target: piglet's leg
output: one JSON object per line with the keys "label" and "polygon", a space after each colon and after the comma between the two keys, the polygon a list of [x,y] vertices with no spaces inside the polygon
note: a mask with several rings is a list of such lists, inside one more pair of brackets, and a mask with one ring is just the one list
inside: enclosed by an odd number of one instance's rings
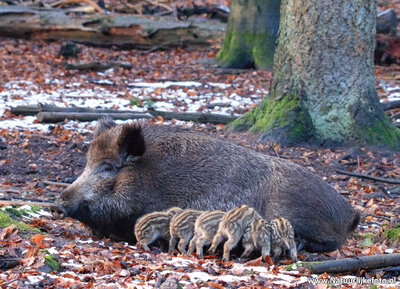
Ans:
{"label": "piglet's leg", "polygon": [[217,233],[214,237],[212,243],[212,244],[208,251],[212,254],[215,254],[216,251],[218,246],[223,240],[224,239],[221,233],[217,232]]}
{"label": "piglet's leg", "polygon": [[196,242],[198,238],[195,235],[191,240],[189,244],[188,250],[187,253],[188,255],[192,255],[192,254],[194,251],[196,246]]}
{"label": "piglet's leg", "polygon": [[227,242],[225,242],[224,247],[223,258],[227,261],[229,261],[230,256],[230,252],[237,244],[240,239],[241,238],[235,238],[234,236],[230,236]]}
{"label": "piglet's leg", "polygon": [[173,253],[174,250],[177,242],[177,237],[171,234],[171,237],[169,243],[169,253]]}

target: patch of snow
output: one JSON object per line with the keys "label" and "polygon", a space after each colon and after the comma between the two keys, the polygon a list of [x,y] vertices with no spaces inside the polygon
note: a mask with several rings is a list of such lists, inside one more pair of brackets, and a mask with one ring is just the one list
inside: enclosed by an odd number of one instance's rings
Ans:
{"label": "patch of snow", "polygon": [[58,250],[57,252],[56,247],[51,247],[47,249],[48,252],[53,255],[58,254]]}
{"label": "patch of snow", "polygon": [[[127,91],[130,97],[143,101],[144,105],[149,101],[148,105],[163,111],[198,112],[214,113],[227,115],[231,115],[235,110],[250,109],[256,102],[260,101],[260,95],[250,96],[241,96],[236,93],[228,95],[218,91],[231,85],[220,83],[209,83],[209,85],[218,88],[215,92],[198,93],[194,88],[206,85],[199,82],[190,81],[186,82],[173,82],[169,81],[157,83],[145,83],[138,78],[138,82],[133,82],[127,86],[133,86]],[[120,98],[125,96],[125,92],[116,92],[106,87],[83,88],[80,82],[66,83],[57,79],[46,79],[47,85],[57,84],[55,90],[40,90],[37,85],[29,81],[12,81],[5,84],[3,89],[0,93],[0,116],[4,114],[4,110],[16,105],[34,105],[41,104],[54,105],[60,107],[85,107],[146,112],[147,107],[140,107],[131,104],[131,100],[126,98]],[[36,130],[47,131],[52,124],[36,123],[36,116],[27,116],[22,118],[7,119],[0,121],[0,129]],[[93,130],[97,122],[83,122],[69,121],[64,125],[64,129],[75,130],[85,133]],[[179,121],[174,123],[178,125],[193,126],[190,122]],[[219,104],[217,103],[230,104],[221,106],[209,107],[209,104]],[[195,87],[188,90],[176,87]],[[108,83],[109,79],[98,83]],[[161,92],[157,90],[158,88],[162,88]],[[153,104],[149,99],[153,99]]]}
{"label": "patch of snow", "polygon": [[93,243],[94,242],[93,239],[83,240],[82,241],[79,237],[79,239],[75,240],[80,243],[85,244]]}
{"label": "patch of snow", "polygon": [[190,81],[182,82],[176,82],[169,81],[165,82],[152,83],[144,82],[136,82],[130,83],[129,82],[128,87],[140,87],[159,88],[167,88],[171,86],[178,86],[189,87],[194,86],[199,87],[197,86],[202,86],[203,84],[199,82]]}
{"label": "patch of snow", "polygon": [[28,275],[27,273],[26,277],[28,280],[28,282],[32,285],[38,285],[39,282],[43,280],[44,277],[42,276]]}
{"label": "patch of snow", "polygon": [[231,84],[220,83],[216,83],[211,82],[207,83],[211,86],[220,88],[225,89],[226,89],[226,88],[231,86]]}

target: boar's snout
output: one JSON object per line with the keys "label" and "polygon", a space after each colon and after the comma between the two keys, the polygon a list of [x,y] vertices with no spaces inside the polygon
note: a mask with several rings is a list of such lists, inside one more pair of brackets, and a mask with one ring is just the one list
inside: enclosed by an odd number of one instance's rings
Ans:
{"label": "boar's snout", "polygon": [[67,211],[60,205],[57,204],[50,208],[50,209],[53,215],[54,219],[62,219],[66,217],[67,217]]}

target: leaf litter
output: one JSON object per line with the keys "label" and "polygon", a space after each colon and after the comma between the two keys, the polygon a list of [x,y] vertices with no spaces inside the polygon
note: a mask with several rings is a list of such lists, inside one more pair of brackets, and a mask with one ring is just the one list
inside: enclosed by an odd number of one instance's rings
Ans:
{"label": "leaf litter", "polygon": [[[0,194],[3,199],[33,199],[47,201],[55,199],[63,189],[43,182],[47,180],[70,183],[80,174],[85,164],[84,154],[87,150],[95,123],[68,121],[57,124],[40,124],[35,122],[35,117],[10,115],[9,108],[14,105],[45,103],[64,107],[81,106],[135,110],[146,110],[150,105],[162,110],[183,111],[206,111],[211,113],[242,114],[261,102],[268,89],[270,73],[263,71],[244,71],[237,74],[226,74],[211,65],[204,65],[202,59],[215,57],[215,50],[189,52],[180,49],[142,54],[134,51],[118,51],[110,49],[81,47],[80,60],[104,61],[111,60],[128,61],[137,65],[130,70],[115,68],[104,73],[68,71],[64,68],[64,60],[56,55],[60,44],[12,40],[3,40],[0,45],[0,85]],[[28,207],[16,209],[24,214],[3,207],[2,212],[38,231],[17,228],[14,224],[0,230],[0,262],[15,258],[19,264],[0,272],[0,279],[2,287],[19,288],[45,287],[50,288],[151,288],[175,277],[184,288],[242,288],[287,287],[308,288],[309,272],[288,264],[285,260],[275,265],[266,264],[257,259],[232,262],[223,262],[212,256],[203,259],[160,253],[154,246],[152,252],[145,252],[139,247],[106,239],[95,240],[82,224],[71,219],[52,220],[45,209],[35,211]],[[146,122],[170,125],[180,125],[221,137],[266,154],[288,159],[311,169],[325,179],[354,206],[362,212],[361,224],[353,236],[341,250],[325,254],[312,254],[300,250],[300,261],[312,261],[369,255],[398,253],[398,243],[387,238],[387,231],[398,226],[400,207],[398,186],[348,176],[335,172],[339,169],[391,179],[400,179],[400,158],[398,152],[371,151],[365,148],[347,150],[284,146],[274,143],[259,144],[257,137],[243,133],[228,133],[219,125],[152,119]],[[382,101],[398,97],[400,80],[385,77],[398,67],[380,68],[376,75],[379,96]],[[351,275],[373,278],[388,278],[397,273],[359,270]],[[357,285],[348,285],[353,288],[362,288]]]}

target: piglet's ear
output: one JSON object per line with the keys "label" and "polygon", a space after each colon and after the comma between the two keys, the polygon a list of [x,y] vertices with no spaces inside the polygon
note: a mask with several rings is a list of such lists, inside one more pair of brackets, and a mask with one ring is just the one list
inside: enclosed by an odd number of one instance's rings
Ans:
{"label": "piglet's ear", "polygon": [[131,124],[126,124],[122,126],[118,141],[119,152],[128,156],[130,155],[135,156],[142,156],[145,152],[145,143],[144,138],[141,127],[139,125]]}
{"label": "piglet's ear", "polygon": [[97,123],[96,126],[94,133],[94,137],[96,138],[98,136],[103,132],[115,126],[116,126],[116,124],[111,118],[107,117],[105,118],[100,118]]}

